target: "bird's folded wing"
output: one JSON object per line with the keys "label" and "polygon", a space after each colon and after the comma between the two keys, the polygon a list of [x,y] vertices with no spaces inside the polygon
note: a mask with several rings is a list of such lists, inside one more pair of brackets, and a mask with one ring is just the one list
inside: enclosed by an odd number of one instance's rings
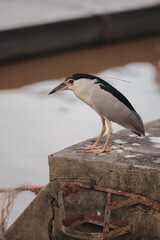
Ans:
{"label": "bird's folded wing", "polygon": [[92,105],[95,110],[99,115],[103,116],[111,121],[115,122],[120,125],[124,127],[133,131],[139,135],[144,134],[144,129],[142,120],[139,114],[129,108],[122,102],[111,93],[105,90],[101,89],[99,85],[95,85],[90,92],[90,97]]}

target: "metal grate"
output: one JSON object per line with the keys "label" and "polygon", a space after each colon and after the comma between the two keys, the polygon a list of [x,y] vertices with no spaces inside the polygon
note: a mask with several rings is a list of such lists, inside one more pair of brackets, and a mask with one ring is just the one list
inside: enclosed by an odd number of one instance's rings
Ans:
{"label": "metal grate", "polygon": [[[140,204],[150,207],[155,210],[160,211],[160,203],[154,201],[148,198],[138,195],[117,190],[103,187],[90,185],[82,183],[61,183],[61,190],[58,196],[60,209],[61,223],[61,229],[63,233],[67,235],[78,239],[95,240],[105,240],[132,232],[132,226],[127,224],[126,222],[115,219],[111,219],[111,211],[124,207]],[[104,217],[93,214],[79,214],[71,218],[66,218],[64,203],[64,199],[70,195],[79,191],[81,187],[82,188],[98,191],[104,192],[108,193],[107,198],[106,204],[105,213]],[[87,232],[79,231],[74,228],[84,223],[91,223],[103,227],[103,233]],[[128,198],[120,201],[115,201],[111,202],[111,195],[113,194],[126,197]]]}

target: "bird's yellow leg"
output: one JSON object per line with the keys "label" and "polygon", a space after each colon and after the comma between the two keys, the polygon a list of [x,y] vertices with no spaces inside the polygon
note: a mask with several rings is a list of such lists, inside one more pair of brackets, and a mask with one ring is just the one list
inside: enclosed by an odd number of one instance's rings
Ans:
{"label": "bird's yellow leg", "polygon": [[107,119],[106,119],[109,129],[109,130],[108,134],[107,139],[102,149],[98,150],[94,149],[92,149],[88,151],[85,151],[89,153],[94,152],[97,154],[100,154],[104,152],[108,152],[113,151],[111,149],[107,149],[108,144],[111,136],[112,136],[113,131],[111,126],[111,122]]}
{"label": "bird's yellow leg", "polygon": [[77,150],[89,150],[103,148],[103,146],[97,146],[101,138],[105,132],[106,130],[105,124],[105,120],[104,117],[101,117],[102,123],[102,129],[100,134],[98,138],[94,144],[93,145],[89,145],[85,144],[85,147],[77,148]]}

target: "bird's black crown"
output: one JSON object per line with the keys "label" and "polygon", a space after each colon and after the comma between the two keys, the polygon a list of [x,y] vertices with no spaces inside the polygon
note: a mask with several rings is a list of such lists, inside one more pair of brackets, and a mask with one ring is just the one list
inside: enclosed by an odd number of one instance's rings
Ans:
{"label": "bird's black crown", "polygon": [[90,74],[82,73],[75,73],[71,75],[66,78],[65,81],[70,80],[68,79],[78,80],[84,78],[92,80],[94,79],[98,79],[98,77]]}

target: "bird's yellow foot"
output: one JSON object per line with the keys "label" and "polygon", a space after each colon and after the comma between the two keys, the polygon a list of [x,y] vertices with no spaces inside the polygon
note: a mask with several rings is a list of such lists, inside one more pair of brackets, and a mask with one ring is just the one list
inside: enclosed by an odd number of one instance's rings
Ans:
{"label": "bird's yellow foot", "polygon": [[105,152],[111,152],[112,150],[113,149],[108,149],[104,148],[100,150],[92,149],[88,151],[84,151],[87,153],[96,153],[97,155]]}
{"label": "bird's yellow foot", "polygon": [[103,146],[89,145],[85,144],[85,147],[78,148],[75,150],[84,150],[87,151],[85,150],[99,149],[103,147]]}

